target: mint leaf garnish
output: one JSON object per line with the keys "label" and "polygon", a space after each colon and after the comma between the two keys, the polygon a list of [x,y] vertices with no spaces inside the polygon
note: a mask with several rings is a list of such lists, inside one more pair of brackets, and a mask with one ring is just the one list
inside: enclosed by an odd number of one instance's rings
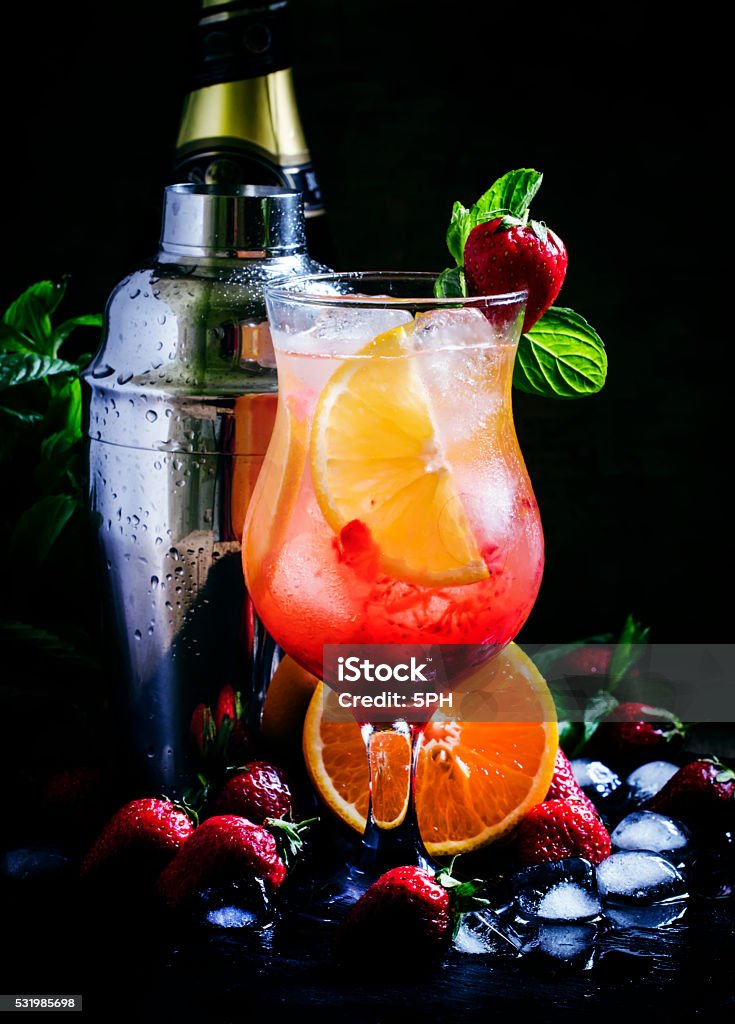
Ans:
{"label": "mint leaf garnish", "polygon": [[605,383],[607,371],[607,357],[602,340],[585,319],[571,309],[552,306],[520,341],[514,368],[513,385],[522,391],[546,397],[577,398],[599,392]]}
{"label": "mint leaf garnish", "polygon": [[648,641],[649,628],[643,628],[629,612],[614,650],[609,671],[609,691],[613,692],[628,672],[639,659],[642,653],[641,648]]}
{"label": "mint leaf garnish", "polygon": [[[521,391],[546,397],[577,398],[599,392],[605,383],[607,371],[607,356],[600,337],[584,318],[570,309],[552,306],[520,340],[514,368],[513,385]],[[531,203],[542,183],[543,173],[530,168],[511,170],[501,177],[469,208],[455,201],[446,238],[448,249],[456,264],[440,273],[433,287],[436,298],[459,298],[469,296],[464,271],[464,252],[468,237],[477,225],[501,218],[505,224],[527,225]],[[542,221],[531,221],[530,226],[543,242],[552,233]]]}
{"label": "mint leaf garnish", "polygon": [[468,209],[459,202],[455,202],[449,227],[447,233],[447,246],[458,267],[464,267],[464,249],[468,236],[476,225],[504,216],[509,216],[524,222],[531,202],[540,187],[543,176],[540,172],[530,169],[519,169],[507,173],[500,178]]}
{"label": "mint leaf garnish", "polygon": [[438,277],[434,285],[434,295],[438,298],[444,298],[465,297],[467,293],[464,272],[462,268],[458,266],[443,271]]}
{"label": "mint leaf garnish", "polygon": [[492,218],[502,213],[521,219],[525,217],[532,201],[541,186],[543,174],[533,169],[519,169],[508,172],[496,181],[473,206],[470,211],[478,217],[476,224]]}

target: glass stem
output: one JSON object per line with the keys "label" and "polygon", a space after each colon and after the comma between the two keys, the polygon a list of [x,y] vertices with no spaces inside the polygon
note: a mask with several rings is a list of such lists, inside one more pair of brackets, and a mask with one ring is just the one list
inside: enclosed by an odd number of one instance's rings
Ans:
{"label": "glass stem", "polygon": [[[355,868],[360,873],[377,876],[390,868],[403,865],[417,865],[431,870],[431,859],[426,851],[419,831],[415,802],[415,782],[417,762],[424,730],[401,719],[391,723],[361,724],[361,730],[367,753],[369,777],[369,807],[367,824]],[[405,765],[399,780],[395,775],[396,763]],[[399,757],[400,745],[406,745],[406,759]]]}
{"label": "glass stem", "polygon": [[255,610],[249,595],[246,593],[244,613],[246,617],[247,628],[246,632],[251,676],[251,686],[246,713],[247,726],[255,737],[260,733],[261,720],[267,689],[274,672],[283,656],[283,651],[269,635]]}

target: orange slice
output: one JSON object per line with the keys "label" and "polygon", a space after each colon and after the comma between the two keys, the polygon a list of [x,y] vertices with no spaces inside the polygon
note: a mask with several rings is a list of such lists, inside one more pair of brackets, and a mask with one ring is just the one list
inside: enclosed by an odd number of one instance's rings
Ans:
{"label": "orange slice", "polygon": [[320,397],[313,422],[310,451],[312,481],[319,506],[330,527],[338,534],[350,521],[359,520],[368,527],[379,552],[379,565],[385,573],[397,579],[430,586],[461,585],[482,580],[489,576],[440,444],[426,389],[419,373],[411,345],[412,325],[408,324],[378,335],[330,377]]}
{"label": "orange slice", "polygon": [[[416,804],[420,830],[428,852],[434,856],[451,856],[476,850],[508,833],[533,805],[543,800],[550,786],[558,744],[556,714],[551,692],[530,658],[513,642],[486,664],[478,668],[453,692],[454,707],[464,710],[464,720],[451,720],[435,715],[426,727],[417,767]],[[364,831],[368,806],[368,771],[364,746],[358,725],[337,709],[336,694],[320,683],[312,696],[304,723],[303,751],[310,778],[321,800],[343,821],[357,832]],[[395,741],[385,751],[390,769],[383,772],[383,790],[376,798],[376,817],[397,825],[403,818],[408,766],[407,744]],[[467,720],[485,716],[487,721]]]}

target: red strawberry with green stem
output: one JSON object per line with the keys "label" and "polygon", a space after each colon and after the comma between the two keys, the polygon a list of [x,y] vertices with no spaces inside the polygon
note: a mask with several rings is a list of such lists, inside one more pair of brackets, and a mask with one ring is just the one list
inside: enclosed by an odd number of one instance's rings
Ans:
{"label": "red strawberry with green stem", "polygon": [[253,757],[254,750],[254,742],[245,721],[245,706],[240,692],[235,690],[231,684],[227,684],[219,691],[213,714],[217,737],[223,741],[225,759],[229,765],[240,764]]}
{"label": "red strawberry with green stem", "polygon": [[[158,891],[164,903],[171,909],[176,909],[195,897],[202,888],[220,883],[238,880],[244,876],[258,880],[269,895],[273,895],[281,886],[287,875],[287,867],[299,853],[303,844],[303,833],[312,822],[296,824],[268,819],[264,825],[258,825],[238,815],[219,815],[208,819],[199,826],[192,837],[178,852],[162,872],[158,880]],[[279,833],[282,839],[278,841],[273,833]]]}
{"label": "red strawberry with green stem", "polygon": [[566,249],[560,238],[543,223],[529,218],[530,205],[541,185],[542,173],[529,169],[522,169],[505,174],[469,209],[455,203],[446,241],[458,267],[441,275],[438,291],[443,294],[442,285],[468,295],[484,295],[528,290],[523,329],[526,333],[553,303],[560,291],[566,272],[568,260]]}
{"label": "red strawberry with green stem", "polygon": [[282,819],[291,817],[293,806],[293,800],[288,780],[284,772],[273,764],[263,761],[253,761],[238,769],[224,784],[212,804],[213,814],[234,814],[242,816],[257,824],[261,824],[268,818]]}
{"label": "red strawberry with green stem", "polygon": [[553,231],[540,222],[527,220],[527,215],[521,218],[505,215],[477,225],[468,236],[464,250],[464,266],[469,295],[486,295],[524,290],[528,292],[523,328],[524,333],[530,330],[557,298],[565,276],[568,262],[567,252],[563,242]]}
{"label": "red strawberry with green stem", "polygon": [[421,960],[435,956],[446,949],[464,913],[486,906],[488,901],[476,896],[483,883],[479,880],[461,882],[452,876],[451,869],[443,869],[436,874],[419,867],[407,865],[394,868],[381,875],[366,891],[351,908],[340,926],[338,943],[341,954],[351,957],[375,956],[377,950],[384,961],[394,958],[396,963],[405,963],[407,957]]}
{"label": "red strawberry with green stem", "polygon": [[616,706],[597,727],[584,749],[585,756],[597,758],[614,769],[628,772],[644,762],[660,759],[670,759],[670,753],[684,736],[685,728],[674,714],[665,709],[653,707],[639,702],[625,702]]}
{"label": "red strawberry with green stem", "polygon": [[189,839],[195,830],[195,825],[184,808],[165,798],[140,798],[129,802],[117,810],[103,828],[82,862],[80,873],[86,877],[101,871],[114,870],[119,873],[134,873],[154,877]]}
{"label": "red strawberry with green stem", "polygon": [[213,712],[207,704],[199,703],[194,710],[190,722],[190,732],[195,744],[208,768],[208,774],[213,775],[230,765],[241,763],[251,759],[254,754],[254,742],[245,721],[245,707],[240,693],[229,683],[220,688]]}
{"label": "red strawberry with green stem", "polygon": [[645,809],[679,819],[698,830],[715,832],[722,829],[735,828],[735,771],[715,759],[698,759],[682,766],[669,780],[658,793],[647,802]]}
{"label": "red strawberry with green stem", "polygon": [[[469,208],[455,201],[447,234],[447,245],[456,265],[440,273],[433,289],[437,297],[479,296],[527,290],[528,294],[512,382],[517,389],[547,397],[575,398],[598,392],[606,382],[607,358],[601,338],[585,319],[570,309],[553,306],[565,278],[568,260],[566,249],[558,235],[539,220],[530,220],[530,205],[540,187],[543,175],[534,169],[523,168],[505,173]],[[515,318],[517,305],[494,306],[482,311],[501,332],[509,325],[507,317]]]}
{"label": "red strawberry with green stem", "polygon": [[514,846],[518,861],[524,866],[550,861],[557,861],[567,857],[582,857],[596,865],[610,855],[611,846],[609,833],[595,811],[580,802],[554,799],[534,806],[522,820],[515,833]]}

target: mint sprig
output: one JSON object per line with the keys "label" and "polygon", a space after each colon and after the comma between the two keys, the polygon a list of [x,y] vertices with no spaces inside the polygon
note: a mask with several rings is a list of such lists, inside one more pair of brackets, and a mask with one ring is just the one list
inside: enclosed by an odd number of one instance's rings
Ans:
{"label": "mint sprig", "polygon": [[[520,340],[514,368],[513,385],[520,391],[540,396],[568,399],[599,393],[605,382],[607,371],[607,356],[600,336],[583,317],[568,308],[551,306]],[[543,179],[542,173],[529,167],[510,171],[501,177],[469,208],[455,201],[446,238],[449,251],[456,264],[440,273],[433,288],[437,298],[459,298],[468,296],[464,267],[464,249],[470,233],[478,225],[501,217],[509,224],[527,225],[532,201],[538,192]],[[531,221],[533,228],[541,238],[547,229],[543,222]]]}
{"label": "mint sprig", "polygon": [[583,317],[568,308],[551,306],[546,312],[520,340],[514,366],[513,384],[519,390],[528,393],[560,398],[575,398],[599,392],[605,382],[607,371],[607,355],[602,341],[597,333]]}
{"label": "mint sprig", "polygon": [[[477,225],[503,216],[512,217],[524,223],[529,211],[531,201],[539,190],[543,177],[542,173],[532,169],[519,169],[507,173],[499,179],[467,210],[460,202],[455,202],[449,227],[447,233],[447,247],[460,268],[464,266],[464,248],[470,233]],[[462,294],[467,295],[466,289]]]}

